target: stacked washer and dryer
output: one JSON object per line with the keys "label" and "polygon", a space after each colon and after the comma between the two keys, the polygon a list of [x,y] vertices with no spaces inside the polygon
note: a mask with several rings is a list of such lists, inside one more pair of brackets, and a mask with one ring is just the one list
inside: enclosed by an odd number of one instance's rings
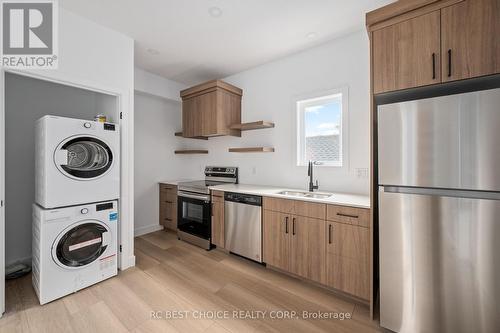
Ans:
{"label": "stacked washer and dryer", "polygon": [[41,304],[44,304],[94,284],[117,274],[118,212],[118,200],[120,192],[120,174],[119,161],[120,139],[117,125],[48,115],[39,119],[36,124],[35,168],[36,176],[36,193],[33,208],[32,269],[33,267],[32,282]]}

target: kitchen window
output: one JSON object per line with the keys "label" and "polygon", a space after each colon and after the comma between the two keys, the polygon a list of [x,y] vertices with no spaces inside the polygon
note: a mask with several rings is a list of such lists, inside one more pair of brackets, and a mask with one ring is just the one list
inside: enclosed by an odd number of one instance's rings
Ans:
{"label": "kitchen window", "polygon": [[347,127],[346,123],[347,117],[347,88],[342,88],[331,92],[322,96],[300,100],[296,102],[297,112],[297,166],[303,166],[307,165],[308,161],[314,161],[316,165],[338,167],[343,167],[346,153],[346,133]]}

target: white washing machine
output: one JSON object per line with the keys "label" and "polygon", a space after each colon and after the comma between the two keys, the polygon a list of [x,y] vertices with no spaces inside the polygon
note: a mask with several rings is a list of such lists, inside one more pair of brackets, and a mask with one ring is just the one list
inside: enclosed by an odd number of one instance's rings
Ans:
{"label": "white washing machine", "polygon": [[38,205],[33,204],[32,253],[32,282],[40,303],[44,304],[79,290],[116,275],[117,271],[117,245],[118,201],[113,201],[53,209],[44,209]]}
{"label": "white washing machine", "polygon": [[47,115],[39,119],[36,124],[35,163],[36,181],[35,202],[45,208],[53,208],[80,204],[84,203],[118,199],[120,194],[120,165],[119,161],[120,141],[118,125],[98,122]]}

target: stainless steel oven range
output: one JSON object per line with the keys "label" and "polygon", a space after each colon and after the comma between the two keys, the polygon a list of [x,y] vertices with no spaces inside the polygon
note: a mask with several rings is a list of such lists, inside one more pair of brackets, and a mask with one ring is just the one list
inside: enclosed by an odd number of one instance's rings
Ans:
{"label": "stainless steel oven range", "polygon": [[209,187],[226,184],[238,184],[238,167],[205,167],[205,180],[198,181],[182,182],[178,183],[178,238],[208,250],[211,248],[211,199]]}

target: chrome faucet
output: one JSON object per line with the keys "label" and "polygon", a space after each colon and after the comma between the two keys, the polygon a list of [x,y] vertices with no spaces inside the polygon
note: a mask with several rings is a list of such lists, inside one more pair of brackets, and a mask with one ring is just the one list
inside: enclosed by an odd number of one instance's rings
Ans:
{"label": "chrome faucet", "polygon": [[315,189],[319,189],[318,179],[317,181],[316,179],[316,184],[313,183],[313,167],[314,163],[313,161],[309,161],[308,167],[309,185],[309,192],[313,192]]}

